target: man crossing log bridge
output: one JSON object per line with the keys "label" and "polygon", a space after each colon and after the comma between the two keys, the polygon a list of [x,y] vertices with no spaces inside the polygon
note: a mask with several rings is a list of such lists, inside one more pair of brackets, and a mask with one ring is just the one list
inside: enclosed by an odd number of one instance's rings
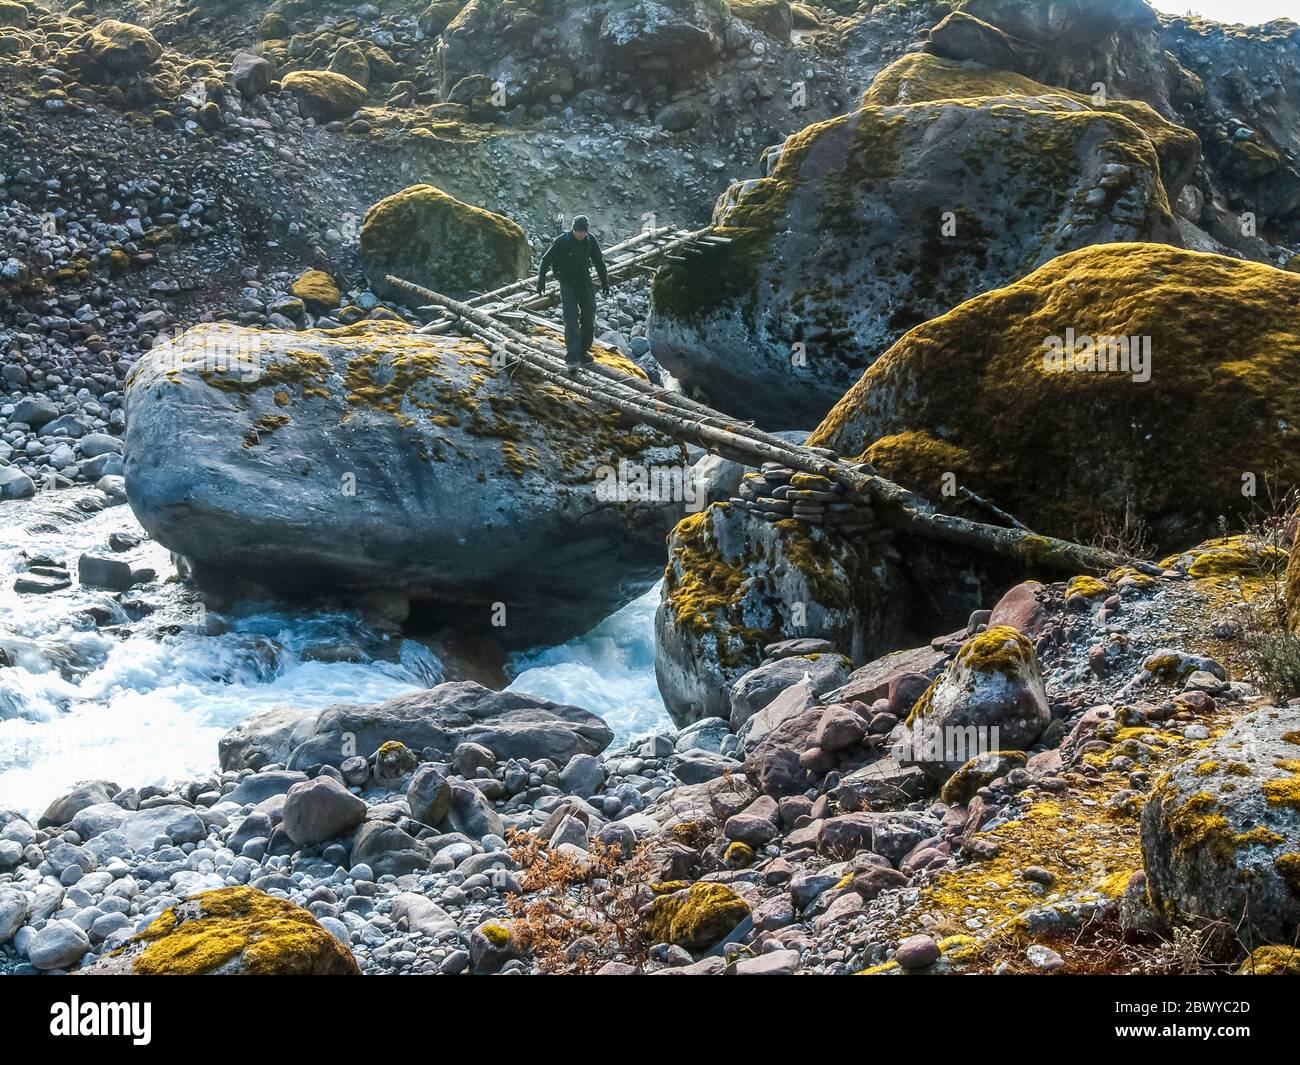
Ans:
{"label": "man crossing log bridge", "polygon": [[588,216],[578,215],[573,220],[571,229],[555,240],[542,259],[536,290],[539,295],[543,293],[548,271],[553,270],[561,288],[566,346],[566,366],[571,371],[591,361],[590,350],[594,341],[595,313],[595,295],[591,277],[591,267],[595,267],[602,285],[602,295],[608,297],[610,289],[605,262],[596,238],[590,234]]}

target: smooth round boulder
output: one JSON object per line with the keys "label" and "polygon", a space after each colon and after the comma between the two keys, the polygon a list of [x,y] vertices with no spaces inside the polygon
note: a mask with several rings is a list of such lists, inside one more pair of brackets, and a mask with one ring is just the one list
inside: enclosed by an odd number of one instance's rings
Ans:
{"label": "smooth round boulder", "polygon": [[50,920],[35,934],[28,947],[28,958],[33,966],[41,970],[67,969],[82,957],[91,947],[88,936],[79,926],[68,920]]}
{"label": "smooth round boulder", "polygon": [[151,68],[162,54],[162,47],[148,30],[140,26],[112,19],[103,19],[79,40],[80,47],[91,60],[113,75],[131,75]]}
{"label": "smooth round boulder", "polygon": [[310,117],[323,121],[329,121],[347,117],[363,105],[367,96],[366,88],[344,75],[329,71],[303,70],[289,73],[281,81],[282,91],[296,98],[305,113]]}
{"label": "smooth round boulder", "polygon": [[440,824],[447,816],[450,810],[452,796],[451,787],[443,771],[428,763],[422,765],[412,774],[407,790],[407,800],[413,820],[432,827]]}
{"label": "smooth round boulder", "polygon": [[385,278],[390,274],[456,298],[494,289],[528,275],[531,264],[531,253],[526,234],[517,223],[499,214],[465,203],[429,184],[418,184],[382,199],[368,210],[362,222],[358,248],[359,259],[372,289],[382,296],[419,304],[424,301],[390,285]]}
{"label": "smooth round boulder", "polygon": [[[438,620],[521,646],[558,642],[587,630],[650,586],[662,571],[662,537],[685,506],[669,494],[628,507],[609,504],[608,489],[620,469],[685,468],[685,450],[663,435],[503,365],[485,345],[461,337],[418,334],[403,323],[369,321],[335,330],[297,331],[203,324],[143,354],[126,384],[126,490],[132,509],[152,537],[183,558],[194,583],[227,593],[316,597],[324,590],[403,621],[411,604],[438,613]],[[600,346],[593,355],[605,368],[644,379],[634,363]]]}
{"label": "smooth round boulder", "polygon": [[320,842],[342,836],[365,819],[367,807],[365,801],[351,793],[333,777],[323,774],[313,779],[295,784],[287,791],[283,811],[283,826],[290,838],[299,845]]}
{"label": "smooth round boulder", "polygon": [[80,782],[67,792],[57,797],[49,804],[37,823],[38,828],[60,827],[69,824],[77,814],[88,807],[110,802],[121,789],[115,784],[104,779]]}

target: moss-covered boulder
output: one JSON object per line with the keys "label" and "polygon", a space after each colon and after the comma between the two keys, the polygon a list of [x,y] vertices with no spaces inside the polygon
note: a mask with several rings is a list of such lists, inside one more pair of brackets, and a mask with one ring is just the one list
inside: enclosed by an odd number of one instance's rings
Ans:
{"label": "moss-covered boulder", "polygon": [[1158,19],[1149,5],[1142,0],[1070,0],[1050,4],[1041,0],[962,0],[959,8],[962,13],[998,27],[1016,38],[1037,44],[1056,42],[1062,46],[1090,43],[1121,30],[1138,28],[1149,29],[1158,27]]}
{"label": "moss-covered boulder", "polygon": [[996,70],[1018,70],[1026,61],[1026,49],[1023,43],[997,27],[963,11],[955,10],[929,31],[929,47],[933,53],[944,57],[974,62]]}
{"label": "moss-covered boulder", "polygon": [[860,663],[895,645],[910,616],[899,570],[864,538],[850,539],[792,519],[768,524],[728,504],[717,504],[680,522],[669,539],[669,557],[656,616],[656,673],[659,689],[671,716],[680,726],[703,717],[729,717],[731,686],[761,663],[763,645],[783,639],[806,636],[827,639],[841,652]]}
{"label": "moss-covered boulder", "polygon": [[1266,945],[1255,949],[1237,970],[1236,975],[1277,975],[1300,976],[1300,947],[1289,945]]}
{"label": "moss-covered boulder", "polygon": [[71,39],[58,55],[58,62],[76,70],[88,81],[104,83],[133,79],[154,69],[162,55],[162,47],[148,30],[140,26],[112,19],[104,19],[88,30]]}
{"label": "moss-covered boulder", "polygon": [[257,41],[281,41],[288,40],[293,31],[290,22],[282,12],[268,11],[260,19],[256,33]]}
{"label": "moss-covered boulder", "polygon": [[328,71],[341,75],[368,89],[370,78],[370,62],[366,52],[356,42],[344,41],[335,51],[328,66]]}
{"label": "moss-covered boulder", "polygon": [[451,23],[465,5],[461,0],[434,0],[419,15],[417,21],[420,29],[426,34],[431,36],[439,34]]}
{"label": "moss-covered boulder", "polygon": [[1158,106],[1164,114],[1177,113],[1168,103],[1181,73],[1186,74],[1166,51],[1161,36],[1161,24],[1146,0],[1089,0],[1058,2],[1039,0],[966,0],[930,31],[928,48],[943,56],[1017,71],[1054,85],[1091,92],[1094,85],[1103,84],[1108,95],[1142,98]]}
{"label": "moss-covered boulder", "polygon": [[900,764],[917,766],[934,780],[946,781],[979,755],[1025,750],[1038,738],[1051,719],[1041,671],[1031,640],[1016,629],[999,625],[967,640],[947,668],[916,703],[905,725],[905,735],[895,750]]}
{"label": "moss-covered boulder", "polygon": [[668,943],[693,951],[705,950],[717,944],[742,922],[750,913],[750,905],[727,885],[713,882],[698,882],[687,887],[661,894],[652,901],[640,924],[641,935],[651,944]]}
{"label": "moss-covered boulder", "polygon": [[1289,553],[1285,576],[1284,592],[1286,600],[1287,624],[1294,631],[1300,631],[1300,535],[1296,535],[1293,540]]}
{"label": "moss-covered boulder", "polygon": [[22,30],[27,28],[30,19],[28,9],[24,5],[13,0],[0,0],[0,27],[4,27]]}
{"label": "moss-covered boulder", "polygon": [[904,335],[850,390],[810,438],[810,443],[869,460],[883,473],[942,502],[945,484],[959,484],[1004,508],[1038,532],[1092,539],[1128,519],[1143,526],[1154,545],[1177,549],[1212,534],[1222,515],[1248,514],[1254,500],[1243,494],[1244,476],[1285,489],[1300,482],[1300,276],[1267,266],[1153,244],[1113,244],[1065,254],[1014,284],[977,297]]}
{"label": "moss-covered boulder", "polygon": [[386,296],[413,298],[387,284],[384,276],[391,274],[457,298],[494,289],[529,274],[532,256],[524,229],[508,218],[458,200],[429,184],[414,185],[382,200],[370,208],[363,220],[359,245],[360,260],[373,289]]}
{"label": "moss-covered boulder", "polygon": [[318,313],[335,309],[339,306],[341,297],[338,285],[328,273],[320,270],[313,269],[306,271],[297,278],[290,290],[291,294],[300,299]]}
{"label": "moss-covered boulder", "polygon": [[1300,715],[1291,707],[1268,707],[1244,716],[1226,733],[1186,758],[1156,782],[1141,815],[1142,851],[1149,895],[1158,912],[1170,920],[1190,920],[1216,926],[1242,943],[1293,944],[1300,929]]}
{"label": "moss-covered boulder", "polygon": [[361,975],[351,951],[324,929],[308,911],[288,901],[249,887],[232,887],[205,892],[172,906],[124,946],[86,970],[90,974],[162,976],[217,975]]}
{"label": "moss-covered boulder", "polygon": [[992,751],[974,756],[944,783],[941,793],[942,800],[949,805],[965,805],[981,789],[1016,768],[1023,768],[1027,762],[1027,755],[1022,751]]}
{"label": "moss-covered boulder", "polygon": [[1045,106],[1117,114],[1141,129],[1157,153],[1162,186],[1171,204],[1191,178],[1200,158],[1200,141],[1194,132],[1163,117],[1148,104],[1139,100],[1101,98],[1049,85],[1007,70],[983,68],[926,54],[911,54],[900,59],[881,72],[864,95],[863,104],[882,106],[934,102],[957,98],[988,100],[993,107],[999,98],[1029,98],[1041,101]]}
{"label": "moss-covered boulder", "polygon": [[281,90],[297,98],[303,110],[308,116],[321,121],[330,121],[346,117],[352,114],[366,102],[367,88],[344,75],[331,71],[302,70],[289,73],[281,81]]}
{"label": "moss-covered boulder", "polygon": [[1065,251],[1095,243],[1138,240],[1179,241],[1169,199],[1187,178],[1197,155],[1197,139],[1141,104],[1101,105],[1012,74],[970,68],[929,54],[905,56],[880,73],[858,111],[808,127],[765,155],[764,176],[731,187],[714,208],[713,231],[728,241],[658,270],[649,335],[654,355],[689,387],[699,387],[719,407],[776,428],[796,427],[822,417],[864,369],[908,329],[990,288],[1007,283]]}
{"label": "moss-covered boulder", "polygon": [[797,30],[814,30],[820,28],[821,20],[814,7],[801,3],[791,3],[792,27]]}
{"label": "moss-covered boulder", "polygon": [[[650,586],[661,570],[663,537],[685,508],[666,494],[626,503],[609,490],[618,469],[682,468],[686,458],[680,446],[607,410],[495,364],[486,346],[462,338],[420,335],[402,323],[367,321],[331,331],[299,332],[218,325],[200,326],[142,356],[127,385],[127,493],[136,515],[153,536],[186,560],[195,580],[206,587],[314,596],[324,590],[362,605],[379,600],[429,610],[463,631],[478,626],[506,643],[526,645],[579,633]],[[598,347],[599,361],[624,375],[642,372],[616,353]]]}
{"label": "moss-covered boulder", "polygon": [[789,41],[793,27],[793,18],[791,4],[786,0],[730,0],[728,7],[734,16],[754,26],[770,36],[782,41]]}

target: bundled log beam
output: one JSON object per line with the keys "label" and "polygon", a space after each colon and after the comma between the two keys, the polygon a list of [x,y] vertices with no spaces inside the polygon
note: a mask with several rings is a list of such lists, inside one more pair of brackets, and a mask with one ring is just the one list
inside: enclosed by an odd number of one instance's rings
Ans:
{"label": "bundled log beam", "polygon": [[938,512],[929,501],[891,481],[843,461],[787,441],[729,417],[702,404],[600,366],[584,368],[573,375],[565,369],[559,346],[543,337],[532,336],[475,307],[390,275],[386,280],[457,316],[462,329],[559,388],[621,412],[678,440],[753,467],[773,461],[807,473],[824,476],[873,504],[882,524],[897,531],[1019,561],[1036,570],[1062,574],[1101,573],[1129,560],[1107,551],[1061,539],[1036,534],[1020,525],[994,526]]}

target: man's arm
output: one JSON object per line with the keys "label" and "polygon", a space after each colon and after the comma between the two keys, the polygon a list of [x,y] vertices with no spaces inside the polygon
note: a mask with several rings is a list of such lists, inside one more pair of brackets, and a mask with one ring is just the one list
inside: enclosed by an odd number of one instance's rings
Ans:
{"label": "man's arm", "polygon": [[591,245],[589,253],[591,260],[595,266],[602,284],[603,294],[607,296],[609,292],[609,285],[606,265],[598,243],[594,236],[588,235],[588,241]]}
{"label": "man's arm", "polygon": [[550,247],[542,258],[536,287],[536,291],[539,295],[543,293],[546,281],[547,274],[551,267],[559,244],[558,238]]}

